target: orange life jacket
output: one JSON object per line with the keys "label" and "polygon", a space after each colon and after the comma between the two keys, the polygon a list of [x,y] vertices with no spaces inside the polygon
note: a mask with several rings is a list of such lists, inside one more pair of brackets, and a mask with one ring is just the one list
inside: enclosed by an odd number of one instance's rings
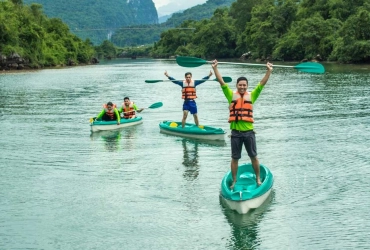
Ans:
{"label": "orange life jacket", "polygon": [[246,92],[242,97],[237,90],[233,92],[232,100],[229,106],[229,122],[237,122],[241,120],[244,121],[253,123],[254,122],[253,115],[253,107],[251,99],[251,94],[250,92]]}
{"label": "orange life jacket", "polygon": [[183,82],[182,94],[182,98],[184,99],[188,99],[192,100],[197,98],[196,94],[196,90],[194,81],[192,79],[190,83],[187,83],[185,79]]}
{"label": "orange life jacket", "polygon": [[128,107],[124,104],[126,103],[122,103],[122,112],[123,118],[128,119],[129,119],[135,116],[136,113],[134,107],[134,102],[130,102],[129,106]]}
{"label": "orange life jacket", "polygon": [[116,119],[115,115],[115,111],[114,113],[116,107],[115,103],[114,105],[113,103],[112,110],[109,110],[106,103],[105,105],[104,103],[103,107],[105,111],[105,114],[109,116],[112,120]]}

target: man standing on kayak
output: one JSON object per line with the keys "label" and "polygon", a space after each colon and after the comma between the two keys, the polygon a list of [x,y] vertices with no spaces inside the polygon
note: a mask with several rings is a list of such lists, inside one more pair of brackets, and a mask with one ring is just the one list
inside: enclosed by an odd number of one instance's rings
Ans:
{"label": "man standing on kayak", "polygon": [[174,83],[182,87],[182,98],[184,99],[183,108],[182,128],[184,128],[185,124],[188,114],[189,110],[192,115],[193,115],[195,124],[199,127],[199,122],[197,114],[197,106],[195,100],[197,98],[196,93],[196,87],[207,80],[212,76],[212,71],[210,71],[209,75],[203,78],[203,80],[192,80],[192,74],[189,72],[185,73],[185,80],[181,81],[179,81],[168,75],[167,71],[165,71],[164,74],[170,80]]}
{"label": "man standing on kayak", "polygon": [[257,157],[257,151],[255,135],[253,123],[254,122],[253,113],[253,105],[257,99],[268,80],[273,69],[273,65],[270,63],[266,63],[267,71],[265,75],[252,92],[247,92],[248,84],[248,80],[244,77],[238,77],[236,85],[237,91],[232,91],[224,81],[217,67],[218,63],[216,59],[212,63],[212,67],[225,96],[227,98],[229,105],[229,120],[231,132],[231,150],[232,152],[231,167],[233,182],[229,189],[233,189],[237,178],[238,162],[241,157],[242,146],[244,145],[249,156],[256,176],[257,185],[261,185],[260,174],[260,168],[259,161]]}

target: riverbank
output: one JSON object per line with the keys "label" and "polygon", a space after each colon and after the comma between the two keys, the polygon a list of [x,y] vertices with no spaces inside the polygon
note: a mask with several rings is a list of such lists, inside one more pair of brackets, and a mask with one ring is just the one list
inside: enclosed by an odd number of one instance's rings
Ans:
{"label": "riverbank", "polygon": [[72,59],[69,59],[66,64],[64,64],[53,66],[36,65],[32,64],[29,60],[22,57],[18,54],[14,53],[9,56],[7,56],[0,54],[0,72],[9,71],[30,70],[37,70],[49,68],[63,68],[67,66],[79,66],[95,64],[99,63],[99,61],[96,57],[91,58],[90,62],[86,64],[86,63],[83,64],[79,63]]}
{"label": "riverbank", "polygon": [[[176,56],[172,56],[169,58],[158,58],[138,56],[134,58],[128,57],[120,57],[100,60],[93,58],[96,63],[82,64],[63,65],[38,67],[39,68],[25,67],[19,68],[15,67],[1,68],[0,64],[0,74],[15,73],[33,72],[45,69],[64,69],[72,67],[85,66],[103,63],[124,60],[175,60]],[[345,72],[349,73],[351,72],[366,73],[370,73],[370,64],[345,64],[333,61],[321,61],[317,63],[323,64],[327,72]],[[263,64],[267,61],[257,60],[250,60],[238,58],[226,58],[224,59],[218,59],[223,62],[254,63],[258,63]],[[276,65],[293,65],[298,64],[303,62],[301,61],[272,61],[271,62]]]}

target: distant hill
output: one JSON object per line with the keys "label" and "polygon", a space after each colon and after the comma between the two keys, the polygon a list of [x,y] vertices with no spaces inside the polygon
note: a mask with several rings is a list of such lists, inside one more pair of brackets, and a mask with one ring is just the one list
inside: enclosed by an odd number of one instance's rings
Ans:
{"label": "distant hill", "polygon": [[158,23],[160,24],[165,22],[173,15],[171,14],[169,15],[162,16],[158,18]]}
{"label": "distant hill", "polygon": [[152,0],[112,0],[108,1],[100,0],[62,0],[23,0],[24,4],[38,3],[42,5],[45,13],[48,17],[54,17],[61,18],[70,28],[70,30],[83,39],[88,38],[95,44],[99,44],[104,40],[117,28],[130,25],[151,24],[158,24],[158,17],[156,8]]}
{"label": "distant hill", "polygon": [[200,20],[204,19],[211,18],[214,12],[217,8],[230,7],[232,3],[237,0],[208,0],[205,4],[197,5],[182,12],[172,14],[172,15],[168,20],[163,23],[158,24],[154,25],[137,26],[138,29],[128,30],[117,30],[112,36],[111,41],[115,44],[119,46],[131,46],[147,44],[152,44],[160,40],[160,34],[164,31],[178,26],[186,20]]}
{"label": "distant hill", "polygon": [[230,7],[232,3],[236,1],[237,0],[208,0],[207,2],[203,4],[197,5],[184,11],[180,13],[174,13],[165,23],[166,25],[171,26],[177,26],[179,25],[186,20],[200,20],[212,17],[214,11],[218,8],[226,7]]}
{"label": "distant hill", "polygon": [[[162,5],[157,8],[158,15],[159,17],[162,16],[171,14],[182,11],[186,9],[188,9],[196,5],[202,4],[208,1],[206,0],[173,0],[171,1],[167,0],[166,2],[162,2]],[[152,0],[154,1],[156,0]]]}

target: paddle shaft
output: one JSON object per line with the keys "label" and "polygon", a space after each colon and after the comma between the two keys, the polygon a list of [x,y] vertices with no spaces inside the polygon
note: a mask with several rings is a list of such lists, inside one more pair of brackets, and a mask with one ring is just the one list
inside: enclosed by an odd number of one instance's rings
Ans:
{"label": "paddle shaft", "polygon": [[[145,80],[146,83],[150,83],[165,82],[170,82],[179,81],[181,80]],[[196,81],[217,81],[217,78],[213,79],[207,79],[193,80]],[[224,81],[226,82],[230,82],[233,80],[229,77],[223,77]]]}
{"label": "paddle shaft", "polygon": [[[225,62],[218,62],[218,64],[226,64],[241,65],[258,66],[266,66],[265,64],[261,64],[245,63],[241,63]],[[296,66],[284,65],[273,65],[273,67],[289,68],[293,68]],[[207,63],[212,64],[212,61],[206,61]]]}
{"label": "paddle shaft", "polygon": [[[151,105],[148,107],[142,108],[140,112],[137,110],[132,110],[135,111],[136,113],[136,111],[140,113],[142,111],[145,109],[155,109],[163,106],[163,103],[162,102],[159,102],[155,103]],[[125,111],[127,112],[121,112],[124,113],[128,113],[133,111]]]}
{"label": "paddle shaft", "polygon": [[[309,73],[318,73],[320,74],[325,73],[325,69],[323,65],[318,63],[310,62],[304,62],[293,66],[289,65],[275,65],[272,67],[289,68],[293,68],[299,71]],[[212,61],[207,61],[203,59],[194,57],[184,57],[178,56],[177,58],[176,56],[176,61],[180,66],[187,67],[198,67],[205,64],[212,64]],[[265,67],[267,66],[263,64],[245,63],[244,63],[222,62],[218,62],[218,63],[223,64],[242,65],[251,66],[260,66]]]}

